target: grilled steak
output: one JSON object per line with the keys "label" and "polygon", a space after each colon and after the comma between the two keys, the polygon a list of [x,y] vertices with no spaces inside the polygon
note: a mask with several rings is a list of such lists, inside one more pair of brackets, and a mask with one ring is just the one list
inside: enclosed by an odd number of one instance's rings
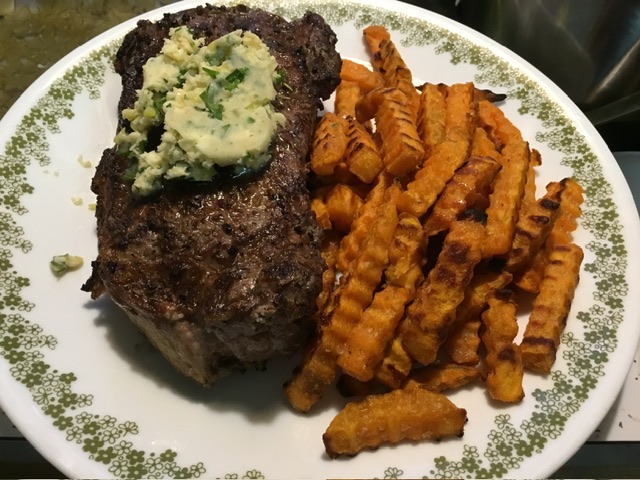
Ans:
{"label": "grilled steak", "polygon": [[[307,187],[307,159],[320,100],[328,98],[339,81],[340,58],[335,49],[336,36],[320,16],[312,13],[290,22],[267,12],[242,6],[228,7],[205,6],[166,16],[157,22],[142,21],[125,37],[114,61],[123,82],[119,110],[133,106],[142,83],[142,65],[160,51],[170,28],[187,24],[195,38],[204,37],[207,42],[238,29],[253,32],[261,38],[286,74],[286,85],[279,86],[276,107],[287,119],[285,127],[279,127],[273,140],[271,161],[265,170],[251,178],[231,178],[206,182],[171,181],[158,194],[138,199],[124,177],[130,160],[112,147],[104,152],[91,185],[97,196],[98,257],[93,263],[92,275],[82,288],[96,298],[106,292],[177,369],[207,387],[224,375],[253,366],[261,367],[275,354],[291,354],[299,349],[313,330],[312,319],[324,264],[319,252],[320,230],[311,211]],[[120,127],[128,128],[127,122],[121,120]]]}

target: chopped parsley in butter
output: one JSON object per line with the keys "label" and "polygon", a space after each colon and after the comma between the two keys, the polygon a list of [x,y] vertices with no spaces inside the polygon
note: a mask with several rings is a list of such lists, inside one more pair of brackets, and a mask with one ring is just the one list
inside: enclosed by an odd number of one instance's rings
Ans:
{"label": "chopped parsley in butter", "polygon": [[[138,98],[133,108],[122,111],[123,118],[130,122],[131,131],[122,130],[115,139],[120,152],[125,152],[135,161],[125,176],[133,182],[132,189],[136,194],[147,195],[161,188],[164,181],[172,179],[210,180],[217,174],[216,167],[234,167],[240,172],[246,169],[259,169],[267,163],[270,157],[269,147],[276,129],[285,123],[285,116],[275,111],[273,105],[276,95],[275,84],[282,80],[282,72],[277,70],[277,62],[261,39],[253,33],[239,30],[230,33],[204,46],[203,39],[194,39],[187,26],[172,29],[160,53],[147,61],[143,68],[143,86],[138,92]],[[147,151],[150,130],[157,127],[164,128],[159,144],[154,150]]]}

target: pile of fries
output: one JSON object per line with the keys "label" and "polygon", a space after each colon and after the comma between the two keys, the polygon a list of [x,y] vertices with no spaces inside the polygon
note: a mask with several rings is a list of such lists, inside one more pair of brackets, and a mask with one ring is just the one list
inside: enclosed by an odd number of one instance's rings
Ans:
{"label": "pile of fries", "polygon": [[[363,400],[349,402],[328,427],[323,437],[328,456],[354,455],[365,448],[376,448],[383,443],[462,436],[467,417],[465,410],[453,404],[442,392],[475,382],[483,385],[492,400],[514,404],[523,400],[523,372],[550,372],[579,278],[583,251],[571,241],[583,198],[582,188],[570,178],[548,184],[544,196],[536,198],[536,169],[541,163],[540,154],[531,147],[497,105],[505,96],[476,88],[472,83],[415,85],[411,74],[385,27],[371,26],[363,30],[373,69],[344,59],[334,110],[323,115],[315,134],[311,163],[314,179],[312,207],[325,232],[323,255],[328,267],[323,278],[324,289],[318,298],[318,335],[284,389],[293,408],[307,413],[335,383],[343,394],[364,396]],[[524,332],[518,344],[517,299],[522,291],[536,296]]]}

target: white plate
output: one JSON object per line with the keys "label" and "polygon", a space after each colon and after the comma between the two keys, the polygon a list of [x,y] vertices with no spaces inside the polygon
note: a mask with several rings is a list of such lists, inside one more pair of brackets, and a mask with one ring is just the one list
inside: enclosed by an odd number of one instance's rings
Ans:
{"label": "white plate", "polygon": [[[96,252],[93,214],[87,206],[94,201],[89,186],[94,169],[80,166],[78,156],[96,163],[103,148],[110,146],[115,127],[119,82],[109,63],[120,38],[134,25],[131,21],[105,33],[66,57],[31,86],[1,122],[0,135],[0,404],[28,440],[53,464],[70,477],[114,477],[300,478],[545,477],[562,465],[590,435],[611,406],[631,362],[640,332],[638,318],[640,291],[629,266],[638,265],[639,221],[630,191],[609,150],[588,121],[558,88],[521,59],[480,35],[435,14],[397,2],[368,0],[323,2],[257,0],[249,3],[295,18],[309,8],[322,14],[338,33],[340,52],[347,58],[367,60],[360,33],[367,24],[385,23],[418,80],[436,82],[474,81],[481,87],[509,93],[504,109],[543,158],[538,185],[573,174],[586,188],[586,201],[576,240],[586,251],[581,280],[553,374],[546,376],[526,375],[526,398],[521,405],[500,408],[490,404],[480,387],[453,393],[454,402],[468,410],[469,421],[463,438],[434,443],[403,444],[341,460],[329,460],[324,453],[321,436],[342,400],[330,394],[312,415],[293,414],[284,401],[280,385],[289,377],[292,364],[276,361],[266,373],[250,372],[223,380],[211,390],[201,390],[173,371],[106,298],[93,302],[80,290]],[[85,268],[56,280],[48,269],[51,256],[67,252],[85,257]],[[187,1],[161,11],[179,10],[195,4]],[[72,197],[83,198],[83,205],[73,205]]]}

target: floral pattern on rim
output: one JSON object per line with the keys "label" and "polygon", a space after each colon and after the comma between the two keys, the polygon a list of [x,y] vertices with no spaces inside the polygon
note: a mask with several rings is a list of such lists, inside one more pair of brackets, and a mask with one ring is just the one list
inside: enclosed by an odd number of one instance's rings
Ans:
{"label": "floral pattern on rim", "polygon": [[[561,435],[567,420],[579,410],[604,373],[604,368],[618,343],[617,329],[624,317],[623,300],[628,291],[627,274],[627,251],[615,204],[611,199],[612,187],[602,176],[602,169],[586,141],[552,100],[520,72],[487,50],[472,44],[461,37],[421,19],[367,5],[332,2],[275,2],[256,0],[247,3],[290,17],[301,16],[306,10],[314,10],[337,26],[351,20],[358,29],[376,22],[404,35],[402,42],[406,46],[433,45],[438,54],[449,54],[452,63],[468,63],[477,67],[476,81],[505,89],[510,98],[519,101],[521,114],[533,116],[541,121],[545,129],[537,134],[536,139],[562,155],[562,164],[570,168],[574,176],[585,188],[586,199],[581,226],[595,238],[585,246],[595,259],[583,267],[596,281],[593,306],[574,315],[584,328],[583,336],[568,332],[562,336],[562,356],[568,367],[567,372],[553,371],[552,386],[546,390],[536,389],[532,394],[536,401],[535,410],[529,418],[514,426],[508,414],[496,415],[485,449],[466,444],[460,460],[437,457],[428,475],[438,478],[498,478],[519,467],[524,459],[542,452],[548,441]],[[176,451],[150,452],[136,447],[134,440],[139,428],[135,422],[119,420],[107,414],[90,413],[93,395],[74,391],[75,374],[60,372],[47,362],[46,352],[57,348],[57,339],[26,318],[33,304],[22,297],[21,290],[30,282],[13,269],[12,256],[16,248],[27,254],[33,247],[14,217],[28,212],[21,202],[22,196],[34,192],[26,177],[26,168],[33,160],[43,167],[48,164],[46,133],[59,133],[58,119],[73,117],[72,102],[85,89],[92,98],[98,99],[105,72],[118,46],[117,41],[94,51],[62,76],[23,118],[0,155],[0,206],[7,211],[0,214],[0,354],[9,365],[12,376],[29,390],[34,401],[69,441],[77,443],[92,460],[107,465],[110,473],[125,478],[198,477],[207,471],[202,462],[186,467],[178,466]],[[252,469],[243,474],[226,474],[224,478],[265,478],[260,471]],[[388,467],[383,473],[383,478],[401,478],[405,472],[397,467]]]}

